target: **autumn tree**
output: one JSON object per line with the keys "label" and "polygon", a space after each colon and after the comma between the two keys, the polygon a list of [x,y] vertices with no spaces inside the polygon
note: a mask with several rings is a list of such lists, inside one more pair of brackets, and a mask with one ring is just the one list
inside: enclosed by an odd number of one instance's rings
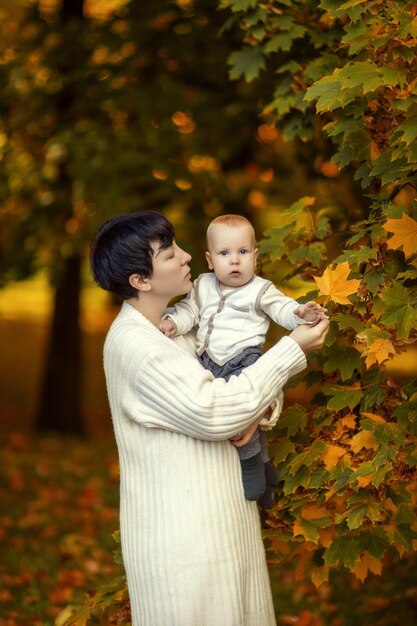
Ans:
{"label": "autumn tree", "polygon": [[84,427],[81,412],[81,378],[80,289],[89,240],[99,224],[111,215],[148,208],[162,210],[178,225],[178,238],[187,238],[192,254],[202,238],[206,221],[222,211],[246,210],[251,180],[235,173],[251,166],[263,147],[255,136],[257,89],[228,81],[226,59],[231,49],[229,40],[216,38],[222,22],[215,0],[205,0],[195,13],[192,2],[167,3],[161,0],[150,3],[115,1],[110,12],[103,9],[100,2],[76,0],[57,2],[30,2],[4,3],[0,9],[5,27],[0,42],[0,153],[3,161],[0,176],[0,263],[2,284],[29,277],[40,269],[46,270],[55,294],[49,346],[37,416],[38,429],[81,433]]}
{"label": "autumn tree", "polygon": [[414,380],[396,380],[386,373],[386,364],[417,340],[417,257],[416,152],[417,120],[416,8],[414,3],[344,0],[259,2],[255,0],[224,0],[219,4],[230,11],[228,29],[238,26],[242,35],[241,47],[230,55],[231,77],[255,81],[266,71],[274,74],[269,101],[263,104],[287,137],[307,142],[323,135],[333,143],[331,162],[336,169],[351,168],[369,200],[370,210],[363,221],[349,225],[345,250],[337,256],[326,244],[332,230],[328,219],[314,210],[315,198],[305,197],[288,209],[280,227],[268,230],[262,248],[266,272],[278,263],[287,268],[287,281],[297,274],[306,281],[307,298],[317,298],[328,306],[332,327],[324,350],[310,361],[308,373],[298,379],[312,395],[308,408],[299,404],[288,407],[279,423],[273,450],[280,474],[279,503],[267,522],[266,535],[275,558],[295,559],[298,576],[310,575],[316,585],[328,579],[330,568],[345,567],[363,581],[369,572],[381,573],[383,558],[392,546],[401,557],[415,549],[417,537],[415,514],[417,499],[417,390]]}
{"label": "autumn tree", "polygon": [[[416,340],[417,216],[415,196],[417,119],[416,114],[416,12],[413,3],[351,0],[295,1],[222,0],[219,5],[231,13],[223,28],[223,37],[230,37],[235,27],[242,36],[241,47],[230,54],[231,78],[257,83],[265,72],[269,75],[270,97],[264,99],[262,113],[273,117],[285,138],[324,145],[320,163],[335,172],[345,167],[361,181],[369,210],[362,222],[342,224],[346,249],[336,252],[328,244],[334,227],[327,216],[314,209],[315,197],[303,197],[280,215],[280,225],[267,231],[261,245],[263,273],[276,275],[278,265],[283,285],[292,288],[294,276],[305,280],[305,300],[314,297],[327,306],[332,321],[325,348],[309,361],[309,370],[291,385],[300,385],[309,395],[309,405],[289,405],[280,419],[271,447],[280,476],[278,504],[266,520],[265,534],[272,561],[294,560],[297,577],[309,576],[317,586],[328,579],[331,568],[347,569],[363,581],[369,572],[381,573],[384,556],[392,547],[400,557],[410,553],[416,547],[417,461],[417,390],[414,380],[398,381],[387,374],[386,364]],[[67,624],[72,626],[103,612],[112,619],[128,615],[127,585],[123,579],[97,592]],[[329,147],[333,145],[331,161],[327,160]]]}

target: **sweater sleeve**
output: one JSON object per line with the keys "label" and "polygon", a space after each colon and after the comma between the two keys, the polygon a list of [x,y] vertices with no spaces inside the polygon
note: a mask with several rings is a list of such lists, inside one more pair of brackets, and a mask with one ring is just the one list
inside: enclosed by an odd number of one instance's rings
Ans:
{"label": "sweater sleeve", "polygon": [[[121,402],[124,414],[130,419],[144,426],[167,429],[201,439],[212,440],[224,440],[243,430],[265,411],[289,377],[304,369],[306,362],[305,356],[296,342],[289,337],[284,337],[254,364],[244,370],[240,376],[233,376],[227,381],[215,377],[201,366],[196,358],[162,335],[145,354],[137,347],[141,337],[131,337],[122,343],[126,347],[133,346],[127,354],[115,336],[108,342],[105,359],[105,364],[109,396],[113,414],[117,412],[117,403]],[[123,357],[113,353],[119,353],[123,349]]]}
{"label": "sweater sleeve", "polygon": [[289,330],[295,329],[298,325],[307,323],[305,321],[294,314],[294,310],[300,305],[297,301],[285,295],[272,284],[264,291],[259,302],[259,308],[276,323]]}

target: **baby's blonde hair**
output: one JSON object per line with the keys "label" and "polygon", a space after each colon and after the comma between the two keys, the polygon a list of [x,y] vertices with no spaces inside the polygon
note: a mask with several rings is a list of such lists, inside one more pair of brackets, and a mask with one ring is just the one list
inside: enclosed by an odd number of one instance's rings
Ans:
{"label": "baby's blonde hair", "polygon": [[225,214],[217,217],[211,221],[207,229],[206,234],[207,246],[209,247],[210,230],[212,230],[212,226],[217,225],[225,225],[230,227],[234,227],[238,226],[243,225],[249,226],[252,231],[253,241],[254,246],[256,246],[256,240],[254,228],[248,219],[241,215],[233,214]]}

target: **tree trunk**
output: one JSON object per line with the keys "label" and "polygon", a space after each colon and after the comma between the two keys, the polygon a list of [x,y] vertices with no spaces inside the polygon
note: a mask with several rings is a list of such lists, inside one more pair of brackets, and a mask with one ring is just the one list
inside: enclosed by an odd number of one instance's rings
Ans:
{"label": "tree trunk", "polygon": [[81,409],[81,333],[79,324],[80,306],[81,271],[81,258],[77,255],[67,259],[64,266],[61,281],[56,290],[54,310],[46,364],[37,419],[37,428],[41,431],[54,431],[71,434],[84,435],[84,430]]}
{"label": "tree trunk", "polygon": [[[36,422],[37,429],[42,432],[51,431],[62,433],[81,435],[85,433],[81,408],[81,332],[79,324],[80,310],[81,270],[82,259],[78,251],[68,258],[63,259],[59,282],[55,294],[54,308],[45,367]],[[68,124],[72,126],[76,121],[72,108],[77,96],[79,86],[67,79],[79,68],[85,67],[85,51],[82,44],[82,38],[74,38],[74,30],[81,34],[83,27],[83,0],[63,0],[60,11],[60,21],[62,32],[62,46],[56,68],[66,79],[60,92],[56,94],[55,108],[60,125]],[[61,201],[65,207],[63,223],[72,216],[72,182],[65,163],[61,163],[60,181]]]}

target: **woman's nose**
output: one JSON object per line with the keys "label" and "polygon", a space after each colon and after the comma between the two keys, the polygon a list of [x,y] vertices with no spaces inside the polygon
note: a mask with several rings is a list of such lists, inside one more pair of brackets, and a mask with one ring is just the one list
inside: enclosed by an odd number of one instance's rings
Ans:
{"label": "woman's nose", "polygon": [[185,251],[181,249],[182,255],[182,264],[187,264],[192,258],[192,256],[188,253]]}

